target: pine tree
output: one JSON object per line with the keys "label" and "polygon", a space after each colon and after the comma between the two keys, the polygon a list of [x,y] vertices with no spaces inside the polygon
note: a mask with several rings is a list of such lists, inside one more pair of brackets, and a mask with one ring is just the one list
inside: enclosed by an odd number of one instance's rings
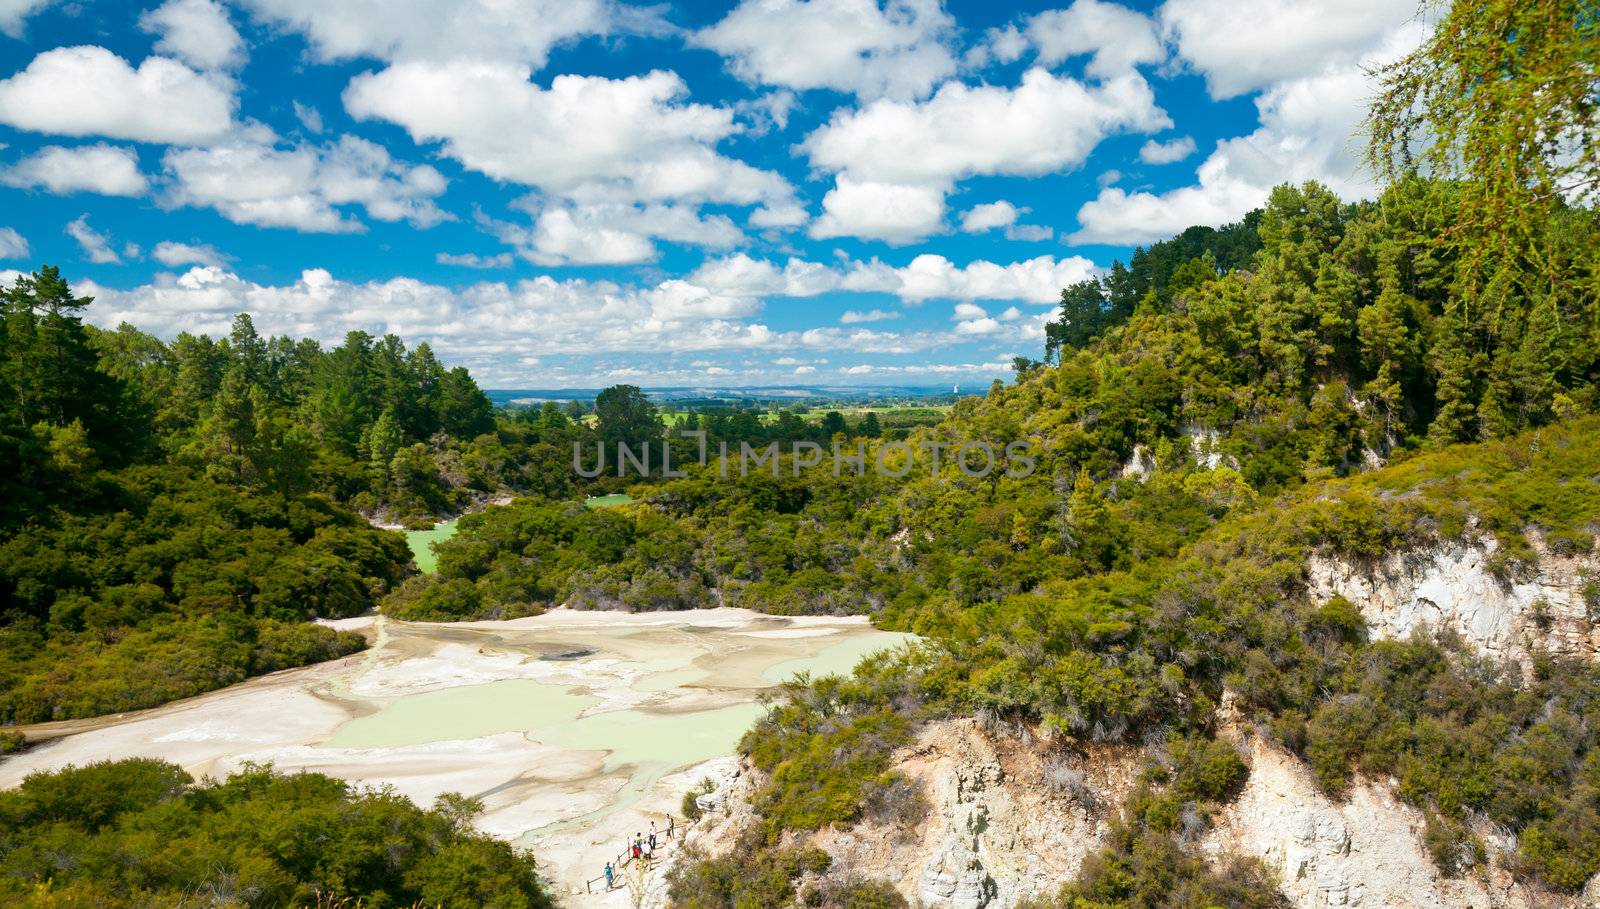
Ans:
{"label": "pine tree", "polygon": [[1554,295],[1547,293],[1540,296],[1529,315],[1515,359],[1516,388],[1523,425],[1530,425],[1548,419],[1555,396],[1561,386],[1560,377],[1563,372],[1562,351],[1562,319]]}
{"label": "pine tree", "polygon": [[389,467],[396,454],[405,442],[405,436],[393,407],[385,409],[376,422],[369,427],[364,436],[363,444],[372,473],[380,483],[387,483]]}
{"label": "pine tree", "polygon": [[884,432],[875,412],[868,410],[861,420],[857,430],[857,435],[871,439],[880,438]]}
{"label": "pine tree", "polygon": [[209,477],[240,487],[257,479],[255,456],[257,413],[252,392],[240,370],[230,369],[223,378],[215,398],[211,401],[208,414],[199,427],[195,441],[189,450],[189,456]]}
{"label": "pine tree", "polygon": [[1436,413],[1429,430],[1430,437],[1437,445],[1469,440],[1476,429],[1476,407],[1473,400],[1473,356],[1468,347],[1469,340],[1467,329],[1462,323],[1460,306],[1447,311],[1437,320],[1430,352],[1431,367],[1436,375]]}
{"label": "pine tree", "polygon": [[1065,531],[1062,536],[1063,543],[1073,552],[1090,564],[1103,564],[1108,524],[1108,513],[1097,488],[1086,467],[1080,468],[1076,475],[1069,503]]}
{"label": "pine tree", "polygon": [[439,430],[457,438],[470,439],[494,429],[493,405],[464,367],[456,367],[445,373],[441,383],[438,412]]}
{"label": "pine tree", "polygon": [[18,277],[14,285],[3,292],[6,356],[0,367],[7,407],[22,426],[43,423],[61,427],[80,419],[93,441],[104,450],[112,440],[123,440],[127,429],[119,425],[122,385],[98,369],[98,356],[90,344],[80,313],[93,299],[74,296],[57,268],[47,265],[32,275]]}
{"label": "pine tree", "polygon": [[316,381],[317,389],[311,400],[316,425],[322,441],[347,453],[353,453],[358,446],[362,429],[377,417],[373,404],[377,397],[373,372],[372,338],[364,332],[354,331],[347,334],[344,344],[332,350],[321,360]]}
{"label": "pine tree", "polygon": [[1380,270],[1380,293],[1375,302],[1361,310],[1358,317],[1358,329],[1363,369],[1372,377],[1363,388],[1363,395],[1381,409],[1383,440],[1372,440],[1384,444],[1394,434],[1406,405],[1405,387],[1412,377],[1416,353],[1415,339],[1407,324],[1408,315],[1417,304],[1401,292],[1400,279],[1394,255],[1390,252]]}
{"label": "pine tree", "polygon": [[239,313],[235,318],[231,328],[229,344],[233,368],[237,370],[249,387],[267,390],[269,375],[267,348],[265,343],[258,334],[248,313]]}
{"label": "pine tree", "polygon": [[1313,362],[1324,382],[1329,381],[1337,374],[1347,374],[1354,361],[1358,289],[1356,277],[1334,253],[1324,253],[1320,258],[1312,300],[1311,324],[1308,332],[1314,346]]}
{"label": "pine tree", "polygon": [[227,366],[226,352],[207,337],[182,333],[172,342],[172,355],[176,363],[176,374],[172,396],[162,414],[162,424],[181,431],[194,427],[203,419],[210,401],[217,393]]}
{"label": "pine tree", "polygon": [[1315,181],[1299,187],[1284,185],[1273,189],[1261,221],[1262,248],[1257,256],[1258,271],[1247,288],[1254,303],[1262,358],[1277,373],[1279,387],[1287,393],[1298,393],[1311,381],[1313,368],[1324,373],[1350,332],[1350,314],[1353,310],[1353,292],[1337,272],[1337,264],[1331,260],[1343,233],[1343,210],[1336,196]]}
{"label": "pine tree", "polygon": [[441,429],[441,412],[445,381],[445,370],[436,358],[428,344],[424,341],[414,349],[407,362],[413,405],[407,415],[406,431],[414,438],[426,440]]}

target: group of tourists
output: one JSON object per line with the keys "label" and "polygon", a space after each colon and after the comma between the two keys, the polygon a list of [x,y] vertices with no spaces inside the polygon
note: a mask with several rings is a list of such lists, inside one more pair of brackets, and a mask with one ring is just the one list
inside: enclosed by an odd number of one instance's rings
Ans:
{"label": "group of tourists", "polygon": [[[643,861],[648,864],[652,860],[659,841],[671,839],[675,836],[675,818],[669,817],[663,834],[658,834],[657,824],[652,820],[648,836],[639,831],[628,844],[625,851],[626,857],[621,864],[625,865],[630,861]],[[604,868],[604,876],[607,890],[613,889],[619,868],[608,861]]]}

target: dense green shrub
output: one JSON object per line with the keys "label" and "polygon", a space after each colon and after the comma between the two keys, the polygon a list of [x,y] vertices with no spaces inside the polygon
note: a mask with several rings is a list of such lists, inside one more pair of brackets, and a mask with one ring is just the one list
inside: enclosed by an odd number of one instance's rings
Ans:
{"label": "dense green shrub", "polygon": [[178,905],[203,892],[220,903],[277,906],[327,904],[350,898],[369,906],[474,906],[533,909],[553,906],[530,858],[505,843],[474,832],[468,821],[481,804],[459,797],[442,797],[433,810],[420,809],[392,791],[360,791],[318,774],[281,775],[255,766],[224,780],[195,783],[178,767],[151,759],[131,759],[29,776],[19,788],[0,793],[0,896],[8,904],[115,906]]}
{"label": "dense green shrub", "polygon": [[[769,849],[756,831],[746,831],[727,854],[713,858],[700,853],[692,846],[686,847],[684,856],[668,874],[668,896],[671,904],[679,909],[749,909],[753,907],[778,907],[792,905],[798,892],[797,880],[826,871],[832,862],[827,853],[817,849]],[[896,905],[892,903],[874,904],[869,902],[862,905]]]}
{"label": "dense green shrub", "polygon": [[[366,648],[362,635],[309,624],[287,624],[268,619],[253,620],[233,613],[218,613],[189,621],[169,619],[121,633],[108,641],[92,635],[52,640],[6,667],[0,675],[6,686],[0,692],[0,721],[26,723],[78,718],[141,709],[218,689],[256,675],[342,656]],[[0,638],[15,638],[1,632]]]}
{"label": "dense green shrub", "polygon": [[918,691],[923,658],[913,653],[869,657],[854,677],[827,676],[814,680],[802,679],[786,684],[770,712],[744,735],[740,748],[767,777],[752,799],[766,821],[769,841],[776,843],[784,830],[808,830],[851,822],[868,812],[887,822],[914,821],[925,807],[915,792],[905,791],[900,776],[889,769],[892,750],[909,742],[920,719],[922,694]]}

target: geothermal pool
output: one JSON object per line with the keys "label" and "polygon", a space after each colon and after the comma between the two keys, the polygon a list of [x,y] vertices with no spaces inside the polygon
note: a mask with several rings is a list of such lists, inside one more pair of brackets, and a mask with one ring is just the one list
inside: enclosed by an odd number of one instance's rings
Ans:
{"label": "geothermal pool", "polygon": [[0,763],[0,787],[15,786],[29,772],[128,756],[165,757],[196,775],[224,775],[249,762],[270,762],[281,770],[309,769],[367,785],[389,785],[424,805],[450,790],[478,796],[486,803],[479,828],[533,849],[558,893],[571,895],[615,856],[626,836],[677,813],[682,793],[713,769],[725,771],[741,735],[762,714],[761,693],[798,672],[846,672],[864,655],[905,642],[910,636],[873,630],[863,619],[770,617],[735,609],[635,614],[562,611],[511,621],[435,624],[365,618],[330,624],[362,628],[375,639],[372,649],[342,660],[286,671],[151,711],[72,723],[69,734]]}
{"label": "geothermal pool", "polygon": [[457,520],[452,520],[435,524],[430,530],[406,531],[405,535],[412,554],[413,560],[419,571],[425,574],[432,574],[437,568],[437,555],[431,545],[452,538],[457,532]]}

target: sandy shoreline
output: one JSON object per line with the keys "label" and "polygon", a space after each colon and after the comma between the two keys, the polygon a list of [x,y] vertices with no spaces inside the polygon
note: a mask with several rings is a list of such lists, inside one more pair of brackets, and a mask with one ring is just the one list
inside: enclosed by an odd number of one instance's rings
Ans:
{"label": "sandy shoreline", "polygon": [[30,737],[59,736],[0,764],[0,787],[16,786],[29,772],[128,756],[165,757],[197,776],[230,774],[248,761],[322,772],[364,785],[388,785],[424,805],[452,790],[478,796],[486,802],[479,828],[534,849],[547,876],[563,896],[581,891],[630,833],[666,821],[687,789],[706,773],[723,773],[738,737],[760,713],[758,699],[780,670],[844,671],[866,652],[897,644],[903,637],[874,630],[864,618],[775,617],[729,608],[667,613],[576,612],[564,609],[504,622],[404,623],[369,616],[324,623],[368,634],[375,646],[360,655],[253,679],[230,688],[134,714],[29,727]]}

